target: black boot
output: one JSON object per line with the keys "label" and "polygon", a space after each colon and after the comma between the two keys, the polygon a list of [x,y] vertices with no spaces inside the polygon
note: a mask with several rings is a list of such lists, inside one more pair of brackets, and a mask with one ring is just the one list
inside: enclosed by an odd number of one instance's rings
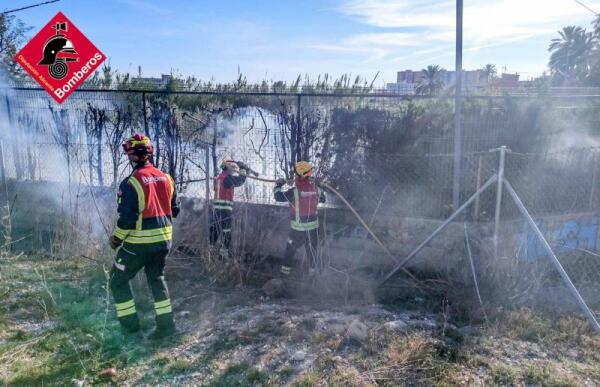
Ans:
{"label": "black boot", "polygon": [[131,335],[136,333],[140,331],[140,328],[139,321],[136,313],[133,315],[120,318],[119,317],[119,321],[121,326],[121,331],[126,335]]}
{"label": "black boot", "polygon": [[155,330],[148,337],[149,339],[154,340],[159,340],[164,339],[168,337],[174,336],[176,333],[176,328],[171,314],[167,315],[162,315],[157,318],[157,322]]}

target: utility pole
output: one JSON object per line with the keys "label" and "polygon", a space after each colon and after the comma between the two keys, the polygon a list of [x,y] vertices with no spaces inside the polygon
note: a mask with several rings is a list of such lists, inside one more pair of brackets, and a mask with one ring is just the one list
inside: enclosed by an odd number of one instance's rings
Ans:
{"label": "utility pole", "polygon": [[460,206],[460,189],[461,167],[461,148],[462,144],[461,125],[462,95],[462,54],[463,32],[463,0],[457,0],[456,5],[456,55],[455,78],[455,104],[454,137],[454,146],[453,189],[453,210],[455,211]]}

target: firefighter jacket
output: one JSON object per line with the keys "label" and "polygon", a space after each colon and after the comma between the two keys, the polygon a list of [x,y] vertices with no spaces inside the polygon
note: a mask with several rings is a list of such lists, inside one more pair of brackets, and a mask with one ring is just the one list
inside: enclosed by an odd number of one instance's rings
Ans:
{"label": "firefighter jacket", "polygon": [[170,247],[172,239],[172,219],[178,215],[179,211],[174,181],[171,176],[154,167],[150,162],[144,165],[136,166],[130,176],[121,182],[118,193],[118,210],[119,216],[114,236],[122,240],[127,244],[138,245],[158,244]]}
{"label": "firefighter jacket", "polygon": [[231,211],[233,210],[234,190],[235,187],[239,187],[244,184],[246,180],[246,176],[243,175],[235,176],[228,174],[223,171],[214,179],[214,191],[213,208],[217,210],[224,210]]}
{"label": "firefighter jacket", "polygon": [[281,186],[276,186],[274,192],[274,197],[277,202],[289,202],[291,213],[291,229],[298,231],[307,231],[315,229],[319,227],[317,208],[319,202],[325,202],[325,196],[321,189],[310,179],[296,178],[295,186],[285,192]]}

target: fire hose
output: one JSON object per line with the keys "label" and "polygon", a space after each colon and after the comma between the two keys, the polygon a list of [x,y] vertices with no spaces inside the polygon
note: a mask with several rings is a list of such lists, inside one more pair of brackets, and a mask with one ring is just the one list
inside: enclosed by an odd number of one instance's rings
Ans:
{"label": "fire hose", "polygon": [[[341,193],[330,185],[321,181],[316,184],[330,191],[336,195],[345,205],[352,213],[358,221],[365,229],[368,233],[373,239],[386,253],[394,262],[399,262],[393,254],[383,243],[372,230],[366,222],[355,209]],[[247,178],[252,179],[258,181],[269,183],[274,183],[278,180],[273,179],[265,178],[258,177],[256,173],[256,176],[247,175]],[[412,279],[416,282],[419,282],[417,278],[411,273],[407,270],[403,268],[403,271]],[[292,182],[288,180],[287,183]]]}

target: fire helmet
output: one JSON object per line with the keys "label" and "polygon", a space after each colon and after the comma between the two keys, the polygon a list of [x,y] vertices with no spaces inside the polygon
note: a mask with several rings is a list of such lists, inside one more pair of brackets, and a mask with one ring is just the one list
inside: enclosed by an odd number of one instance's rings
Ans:
{"label": "fire helmet", "polygon": [[308,177],[312,176],[313,169],[312,164],[306,161],[298,161],[295,165],[295,171],[298,176],[304,177]]}
{"label": "fire helmet", "polygon": [[154,150],[152,143],[148,137],[139,133],[137,133],[127,139],[122,145],[124,152],[129,155],[134,154],[138,156],[149,156],[153,154]]}

